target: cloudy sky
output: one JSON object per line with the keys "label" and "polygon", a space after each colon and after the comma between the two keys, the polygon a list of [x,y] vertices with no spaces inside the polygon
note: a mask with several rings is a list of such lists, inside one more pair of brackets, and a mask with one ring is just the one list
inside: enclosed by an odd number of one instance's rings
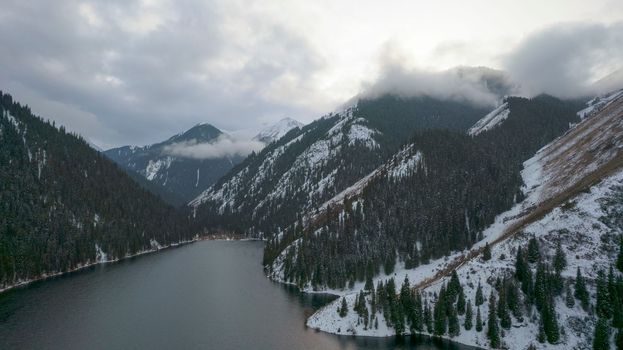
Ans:
{"label": "cloudy sky", "polygon": [[593,81],[620,69],[623,62],[623,2],[619,0],[547,0],[400,1],[330,0],[303,1],[283,0],[244,1],[234,0],[210,1],[189,0],[161,1],[102,0],[98,1],[44,0],[0,0],[0,89],[29,104],[35,112],[63,124],[104,148],[128,144],[145,144],[158,141],[200,122],[208,122],[226,130],[253,130],[287,116],[308,122],[332,110],[362,91],[394,77],[411,77],[425,83],[433,81],[437,72],[459,65],[481,65],[505,70],[521,86],[524,93],[550,92],[564,97],[589,92]]}

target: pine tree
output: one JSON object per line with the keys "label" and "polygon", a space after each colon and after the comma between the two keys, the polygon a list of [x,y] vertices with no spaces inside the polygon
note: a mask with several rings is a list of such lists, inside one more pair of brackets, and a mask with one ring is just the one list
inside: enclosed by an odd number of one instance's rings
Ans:
{"label": "pine tree", "polygon": [[467,303],[465,315],[464,326],[465,330],[469,331],[472,327],[473,312],[471,302],[471,300],[468,300]]}
{"label": "pine tree", "polygon": [[478,306],[482,305],[484,302],[484,298],[482,289],[480,281],[479,281],[475,297],[475,305]]}
{"label": "pine tree", "polygon": [[506,298],[506,294],[504,288],[502,288],[499,295],[498,304],[498,316],[500,320],[500,326],[505,329],[510,329],[511,325],[511,320],[507,305]]}
{"label": "pine tree", "polygon": [[489,300],[489,305],[487,337],[490,343],[490,347],[494,348],[498,348],[500,345],[500,337],[498,325],[497,321],[496,304],[496,299],[493,291],[492,290]]}
{"label": "pine tree", "polygon": [[609,293],[605,275],[603,271],[599,271],[597,278],[597,286],[596,307],[595,305],[597,317],[608,319],[612,316],[612,307]]}
{"label": "pine tree", "polygon": [[574,296],[580,301],[582,306],[584,310],[588,310],[589,304],[589,294],[587,290],[585,281],[578,266],[576,275],[575,288]]}
{"label": "pine tree", "polygon": [[575,304],[575,299],[571,291],[570,284],[568,283],[566,287],[566,293],[565,302],[567,307],[569,308],[573,308]]}
{"label": "pine tree", "polygon": [[593,341],[593,350],[610,350],[609,336],[610,338],[608,322],[606,319],[600,317],[597,322],[595,329]]}
{"label": "pine tree", "polygon": [[559,274],[565,269],[567,265],[566,254],[565,254],[563,249],[562,249],[560,241],[559,241],[556,248],[553,265],[554,265],[555,272]]}
{"label": "pine tree", "polygon": [[337,310],[339,311],[339,316],[343,318],[344,317],[348,314],[348,306],[344,296],[342,299],[341,307]]}
{"label": "pine tree", "polygon": [[539,250],[538,243],[535,237],[532,237],[529,241],[528,246],[528,250],[527,254],[528,262],[533,263],[537,263],[540,259],[540,254]]}
{"label": "pine tree", "polygon": [[480,309],[478,306],[477,310],[476,323],[475,328],[477,332],[481,332],[483,327],[482,319],[480,311]]}
{"label": "pine tree", "polygon": [[483,252],[483,260],[487,261],[491,259],[492,258],[491,249],[487,241],[486,243]]}
{"label": "pine tree", "polygon": [[615,343],[617,350],[623,350],[623,330],[619,329],[616,335],[615,339]]}

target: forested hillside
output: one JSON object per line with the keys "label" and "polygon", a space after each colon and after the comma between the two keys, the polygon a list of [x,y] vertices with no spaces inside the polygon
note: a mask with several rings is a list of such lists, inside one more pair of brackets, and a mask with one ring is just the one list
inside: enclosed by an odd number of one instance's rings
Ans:
{"label": "forested hillside", "polygon": [[411,142],[385,165],[375,171],[369,182],[356,194],[330,206],[307,225],[301,222],[291,226],[266,245],[265,261],[275,278],[296,284],[305,288],[342,288],[375,276],[381,273],[390,274],[398,262],[408,269],[455,251],[468,248],[481,239],[482,230],[492,223],[496,215],[508,209],[522,199],[522,163],[547,143],[568,129],[570,123],[580,121],[576,113],[579,104],[559,100],[549,96],[541,96],[531,99],[511,97],[504,101],[509,111],[509,117],[488,131],[470,137],[465,132],[442,130],[423,130],[415,133]]}
{"label": "forested hillside", "polygon": [[[381,271],[380,276],[366,275],[363,280],[349,280],[350,288],[332,290],[344,296],[308,319],[308,326],[333,333],[386,336],[395,334],[418,333],[449,338],[465,344],[490,348],[545,349],[609,349],[623,347],[623,298],[623,154],[623,99],[619,91],[600,99],[578,115],[584,119],[523,162],[521,196],[512,207],[501,213],[483,230],[478,230],[479,240],[467,249],[455,249],[436,259],[419,259],[419,265],[408,260],[399,260],[394,271]],[[539,115],[526,99],[507,99],[503,105],[509,112],[505,118],[495,118],[506,113],[499,109],[486,117],[487,123],[478,123],[483,132],[474,133],[473,140],[494,140],[497,132],[513,144],[512,132],[502,132],[516,117],[513,106],[520,102],[521,109],[533,116]],[[277,258],[276,271],[286,271],[288,261],[297,263],[289,271],[307,273],[297,261],[310,265],[310,256],[300,242],[323,242],[305,235]],[[364,211],[370,201],[365,189],[351,201],[363,203]],[[349,223],[348,204],[335,209],[344,223]],[[307,288],[321,288],[313,276],[309,285],[295,279],[289,280]],[[385,171],[392,177],[400,167],[394,162]],[[425,165],[426,155],[423,151],[417,158]],[[471,232],[472,222],[466,215],[467,231]],[[421,254],[427,245],[423,244],[414,251]],[[358,241],[360,231],[348,238]],[[540,124],[541,129],[550,129],[552,125]],[[330,253],[323,256],[325,261],[331,261]],[[550,107],[559,104],[549,98]],[[413,170],[427,173],[426,167]],[[550,117],[555,109],[549,109]],[[345,255],[351,257],[358,252]]]}
{"label": "forested hillside", "polygon": [[186,229],[186,219],[161,200],[140,187],[111,161],[90,147],[82,138],[32,114],[29,108],[14,101],[10,95],[0,92],[0,289],[49,274],[71,270],[89,263],[115,259],[192,239],[193,233]]}
{"label": "forested hillside", "polygon": [[488,108],[468,102],[445,101],[428,97],[399,98],[390,96],[384,96],[379,98],[362,100],[356,105],[335,114],[330,114],[300,129],[295,129],[257,154],[253,154],[191,203],[194,208],[195,223],[198,230],[215,228],[261,235],[269,237],[311,212],[315,212],[322,204],[366,175],[382,164],[419,130],[448,129],[462,133],[487,112]]}

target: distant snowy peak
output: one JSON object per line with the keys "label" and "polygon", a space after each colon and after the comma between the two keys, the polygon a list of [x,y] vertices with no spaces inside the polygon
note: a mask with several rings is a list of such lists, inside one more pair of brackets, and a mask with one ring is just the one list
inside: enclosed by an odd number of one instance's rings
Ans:
{"label": "distant snowy peak", "polygon": [[281,138],[291,130],[295,128],[304,126],[304,124],[298,121],[291,118],[285,118],[272,125],[264,129],[257,134],[253,139],[253,140],[262,142],[266,144],[273,142]]}
{"label": "distant snowy peak", "polygon": [[490,130],[501,124],[505,120],[509,117],[510,111],[508,103],[504,102],[503,104],[498,107],[481,119],[473,126],[468,130],[468,135],[472,136],[476,136],[482,133]]}
{"label": "distant snowy peak", "polygon": [[582,120],[595,114],[601,110],[607,105],[618,98],[623,96],[623,89],[608,93],[604,95],[596,97],[586,103],[587,107],[576,113]]}

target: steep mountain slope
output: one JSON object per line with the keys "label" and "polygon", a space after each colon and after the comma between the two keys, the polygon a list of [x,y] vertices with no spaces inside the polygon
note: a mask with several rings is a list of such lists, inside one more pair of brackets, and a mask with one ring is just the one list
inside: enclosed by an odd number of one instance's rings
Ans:
{"label": "steep mountain slope", "polygon": [[259,132],[253,139],[254,140],[267,144],[278,140],[285,135],[291,130],[296,128],[300,128],[304,126],[304,124],[295,120],[291,118],[284,118],[274,124],[267,127]]}
{"label": "steep mountain slope", "polygon": [[[391,276],[397,285],[407,276],[416,289],[407,289],[388,303],[373,299],[372,295],[387,289],[384,285],[371,294],[365,293],[362,310],[344,317],[338,316],[339,302],[335,302],[308,319],[309,326],[334,333],[388,335],[403,331],[428,333],[452,338],[463,343],[484,347],[541,348],[580,349],[591,348],[594,337],[606,333],[606,342],[614,342],[615,334],[610,327],[621,328],[623,312],[623,254],[622,250],[623,218],[623,96],[610,95],[607,103],[563,135],[540,150],[522,165],[523,199],[507,211],[497,216],[495,222],[482,231],[483,238],[470,250],[462,250],[440,259],[429,261],[412,269],[400,269],[395,273],[377,277],[376,281],[388,281]],[[348,307],[357,304],[363,283],[357,283],[351,291],[334,291],[344,295]],[[413,313],[395,317],[406,309],[397,306],[413,302]],[[514,118],[512,106],[508,120],[484,134],[492,134]],[[476,310],[486,323],[481,331],[475,324]],[[471,314],[466,313],[465,301],[472,307]],[[614,271],[610,268],[616,263],[622,271]],[[490,304],[484,302],[489,295],[494,302]],[[372,316],[363,323],[362,314]],[[468,317],[471,321],[469,327],[463,325]],[[424,321],[428,311],[430,325]]]}
{"label": "steep mountain slope", "polygon": [[363,100],[339,113],[328,115],[300,129],[295,129],[257,154],[252,155],[222,179],[191,202],[198,229],[213,229],[217,228],[271,236],[303,216],[314,211],[326,201],[345,189],[375,169],[399,149],[415,131],[436,128],[446,128],[463,132],[487,112],[487,108],[464,102],[444,101],[429,97],[403,98],[385,96],[371,100]]}
{"label": "steep mountain slope", "polygon": [[217,156],[203,159],[180,155],[172,152],[172,147],[179,145],[193,146],[199,144],[214,144],[226,135],[212,125],[206,124],[199,124],[185,132],[174,136],[165,141],[155,144],[142,147],[128,146],[107,150],[104,154],[130,172],[136,172],[155,185],[149,189],[162,188],[157,190],[159,195],[173,204],[179,204],[175,197],[180,198],[184,203],[191,200],[225,174],[236,164],[244,160],[241,155],[233,155]]}
{"label": "steep mountain slope", "polygon": [[142,189],[112,162],[93,149],[79,136],[66,133],[63,127],[58,128],[33,115],[28,107],[13,102],[11,95],[0,93],[0,289],[52,274],[72,270],[89,264],[117,259],[193,239],[186,225],[186,219],[153,195]]}
{"label": "steep mountain slope", "polygon": [[373,171],[354,187],[359,190],[350,189],[320,207],[326,210],[299,224],[288,227],[284,232],[266,245],[265,261],[273,278],[297,284],[303,288],[340,288],[376,275],[383,271],[390,274],[397,262],[411,268],[454,251],[467,248],[480,239],[479,232],[492,223],[496,215],[512,207],[514,203],[522,198],[521,163],[548,142],[564,132],[571,123],[580,120],[576,115],[577,105],[546,96],[541,96],[530,100],[522,98],[507,98],[503,104],[509,109],[508,118],[493,129],[473,137],[458,132],[434,130],[424,130],[416,133],[412,142],[399,152],[388,162]]}

